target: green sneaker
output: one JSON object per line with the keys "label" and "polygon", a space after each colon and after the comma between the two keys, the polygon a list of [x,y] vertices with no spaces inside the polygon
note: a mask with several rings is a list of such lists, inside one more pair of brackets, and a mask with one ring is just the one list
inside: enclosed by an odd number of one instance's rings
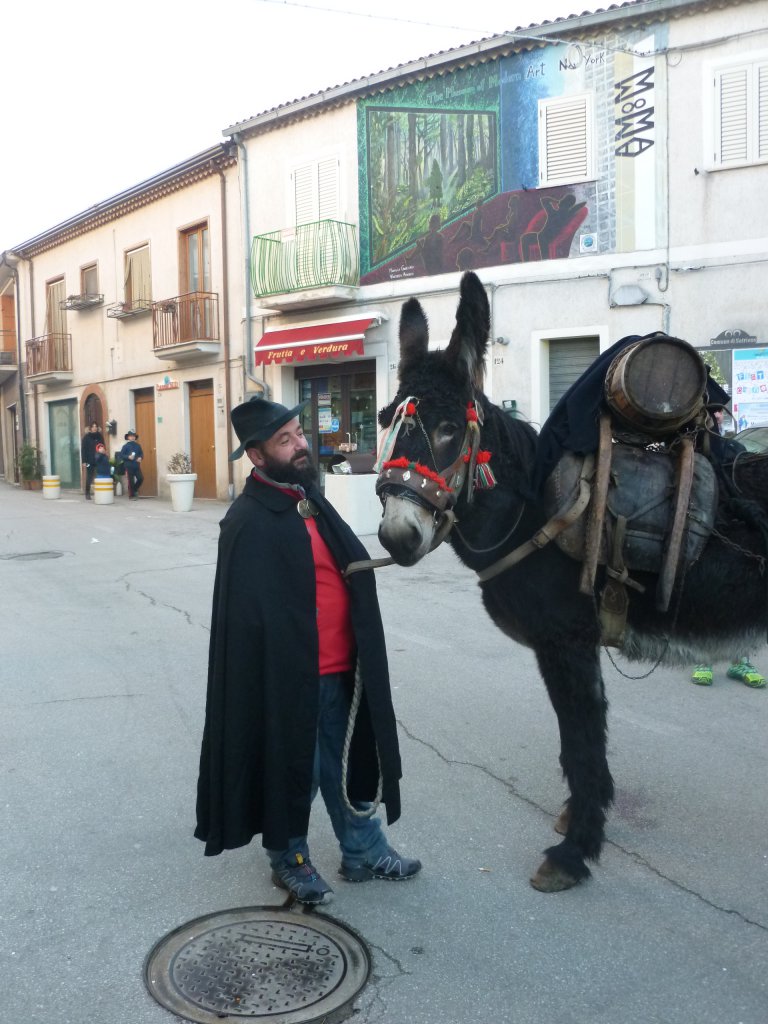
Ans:
{"label": "green sneaker", "polygon": [[713,682],[713,674],[711,665],[703,664],[699,664],[695,668],[691,676],[691,681],[697,685],[706,686],[711,686]]}
{"label": "green sneaker", "polygon": [[766,680],[750,662],[747,658],[743,658],[732,664],[727,671],[727,677],[739,680],[751,688],[764,688],[766,685]]}

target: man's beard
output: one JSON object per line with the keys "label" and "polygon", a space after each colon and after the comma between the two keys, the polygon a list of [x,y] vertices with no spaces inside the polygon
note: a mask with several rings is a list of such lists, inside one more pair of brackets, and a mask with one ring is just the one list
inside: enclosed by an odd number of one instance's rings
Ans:
{"label": "man's beard", "polygon": [[[306,488],[317,481],[318,475],[317,471],[308,452],[306,456],[294,456],[288,464],[282,462],[262,452],[264,460],[263,472],[276,482],[281,483],[296,484]],[[300,466],[296,463],[303,460],[307,461],[305,465]]]}

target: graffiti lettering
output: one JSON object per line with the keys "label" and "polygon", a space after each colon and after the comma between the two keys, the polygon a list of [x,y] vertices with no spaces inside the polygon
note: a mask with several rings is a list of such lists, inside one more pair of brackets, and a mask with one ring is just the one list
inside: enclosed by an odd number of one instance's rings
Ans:
{"label": "graffiti lettering", "polygon": [[537,66],[529,66],[526,73],[526,78],[529,79],[537,77],[543,77],[545,73],[545,65],[543,61]]}
{"label": "graffiti lettering", "polygon": [[654,145],[653,140],[638,138],[632,138],[615,149],[615,155],[625,157],[637,157]]}
{"label": "graffiti lettering", "polygon": [[654,68],[650,67],[630,76],[615,85],[617,92],[614,103],[619,104],[643,92],[652,90],[654,86],[652,79]]}
{"label": "graffiti lettering", "polygon": [[[617,128],[615,140],[626,140],[614,149],[615,156],[635,158],[654,145],[653,131],[655,124],[653,120],[654,106],[649,105],[651,98],[641,94],[654,90],[653,67],[649,67],[626,78],[616,84],[615,104],[619,106],[621,115],[614,121]],[[645,137],[640,137],[641,133],[645,133]]]}
{"label": "graffiti lettering", "polygon": [[650,107],[646,110],[641,109],[626,113],[623,117],[616,119],[615,124],[619,129],[615,136],[616,140],[636,135],[644,131],[649,131],[654,128],[654,123],[651,119],[654,112],[654,108]]}

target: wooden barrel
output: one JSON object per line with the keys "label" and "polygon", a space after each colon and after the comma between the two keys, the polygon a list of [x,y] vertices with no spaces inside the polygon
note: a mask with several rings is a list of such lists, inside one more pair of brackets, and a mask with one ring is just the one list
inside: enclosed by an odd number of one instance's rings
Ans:
{"label": "wooden barrel", "polygon": [[695,417],[703,407],[707,376],[705,364],[696,349],[686,341],[661,334],[631,344],[615,357],[608,370],[605,381],[605,398],[611,410],[629,427],[652,436],[663,436],[675,431]]}
{"label": "wooden barrel", "polygon": [[105,505],[114,503],[114,487],[112,477],[96,477],[93,482],[93,499],[95,504]]}

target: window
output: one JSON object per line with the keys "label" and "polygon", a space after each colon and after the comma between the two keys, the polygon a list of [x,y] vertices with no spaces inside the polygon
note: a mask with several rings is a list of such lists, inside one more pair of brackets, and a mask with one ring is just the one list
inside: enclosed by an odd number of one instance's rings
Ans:
{"label": "window", "polygon": [[327,219],[336,220],[340,219],[339,169],[340,163],[337,156],[302,165],[293,169],[290,176],[291,196],[295,225],[299,225]]}
{"label": "window", "polygon": [[96,263],[81,268],[80,276],[81,280],[80,285],[80,293],[83,295],[98,295],[98,271]]}
{"label": "window", "polygon": [[574,183],[594,179],[594,101],[592,93],[539,100],[539,187]]}
{"label": "window", "polygon": [[65,281],[63,277],[46,283],[46,334],[63,335],[67,333],[66,311],[62,306],[66,298]]}
{"label": "window", "polygon": [[150,259],[149,246],[145,246],[125,253],[125,275],[124,294],[126,308],[148,308],[152,297],[151,288]]}
{"label": "window", "polygon": [[712,135],[712,159],[714,167],[742,166],[768,160],[768,54],[762,54],[760,58],[747,62],[723,64],[710,68],[713,100]]}
{"label": "window", "polygon": [[180,268],[180,290],[182,294],[197,292],[211,292],[210,250],[208,225],[204,223],[182,232],[180,236],[181,251]]}

